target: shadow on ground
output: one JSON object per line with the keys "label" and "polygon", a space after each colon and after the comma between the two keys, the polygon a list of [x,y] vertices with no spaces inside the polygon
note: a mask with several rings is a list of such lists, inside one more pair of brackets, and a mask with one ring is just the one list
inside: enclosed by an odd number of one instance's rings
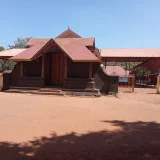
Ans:
{"label": "shadow on ground", "polygon": [[130,122],[132,123],[121,121],[102,121],[102,123],[111,123],[112,125],[120,127],[122,129],[114,131],[110,132],[111,131],[92,132],[87,134],[81,135],[80,136],[74,133],[67,134],[63,136],[58,136],[55,134],[53,134],[49,137],[43,137],[29,142],[25,144],[17,144],[6,142],[0,142],[0,159],[5,160],[149,160],[151,159],[156,160],[160,160],[160,124],[155,122]]}

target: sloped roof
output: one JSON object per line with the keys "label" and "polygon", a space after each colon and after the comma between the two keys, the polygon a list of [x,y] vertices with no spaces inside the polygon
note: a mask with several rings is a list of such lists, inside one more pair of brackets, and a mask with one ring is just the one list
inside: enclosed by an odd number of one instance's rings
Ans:
{"label": "sloped roof", "polygon": [[96,62],[94,61],[99,62],[99,59],[86,47],[83,44],[77,43],[76,42],[71,40],[71,41],[62,40],[55,38],[57,39],[50,39],[44,43],[41,43],[34,46],[26,50],[19,54],[14,57],[10,58],[10,60],[17,61],[31,61],[35,55],[36,55],[40,52],[48,45],[53,41],[54,42],[61,48],[68,57],[72,59],[72,61],[81,61]]}
{"label": "sloped roof", "polygon": [[88,48],[83,45],[76,43],[61,43],[61,42],[56,40],[56,42],[59,46],[72,60],[72,61],[76,62],[81,61],[86,62],[84,61],[88,62],[90,61],[95,62],[99,62],[99,60]]}
{"label": "sloped roof", "polygon": [[[85,46],[93,46],[94,44],[95,39],[93,38],[52,38],[53,39],[62,43],[66,43],[73,42],[73,41],[77,43],[81,44]],[[45,38],[46,39],[38,38],[32,38],[28,41],[27,46],[34,46],[34,45],[46,43],[47,41],[51,39],[51,38]]]}
{"label": "sloped roof", "polygon": [[157,59],[153,58],[149,58],[149,59],[141,63],[133,68],[134,69],[139,67],[144,69],[147,70],[154,70],[158,68],[160,68],[160,58],[155,58]]}
{"label": "sloped roof", "polygon": [[33,46],[39,44],[45,43],[51,38],[30,38],[28,42],[27,41],[27,46]]}
{"label": "sloped roof", "polygon": [[50,40],[48,40],[48,41],[44,43],[38,44],[30,48],[28,48],[24,51],[15,56],[11,58],[10,59],[10,60],[17,61],[31,61],[33,57],[37,54],[42,50],[43,50],[44,47],[48,44]]}
{"label": "sloped roof", "polygon": [[120,76],[124,76],[127,75],[128,76],[129,75],[129,71],[125,71],[121,66],[106,66],[106,70],[111,73],[115,73]]}
{"label": "sloped roof", "polygon": [[80,36],[76,33],[70,29],[68,27],[68,29],[56,37],[57,38],[81,38],[81,36]]}
{"label": "sloped roof", "polygon": [[84,46],[94,46],[94,43],[95,39],[93,38],[55,38],[54,40],[57,42],[59,42],[59,44],[74,43],[80,44]]}
{"label": "sloped roof", "polygon": [[115,49],[105,48],[107,49],[102,49],[101,52],[101,57],[160,57],[160,48],[129,48],[119,49]]}
{"label": "sloped roof", "polygon": [[5,50],[0,52],[0,58],[2,58],[6,57],[4,58],[9,57],[7,58],[15,56],[22,52],[23,51],[27,50],[26,49],[26,48],[22,49],[11,49]]}

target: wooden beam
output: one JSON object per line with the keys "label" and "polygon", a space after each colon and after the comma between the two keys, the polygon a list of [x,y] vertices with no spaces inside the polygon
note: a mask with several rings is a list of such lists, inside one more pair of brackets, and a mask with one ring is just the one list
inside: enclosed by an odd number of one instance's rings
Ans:
{"label": "wooden beam", "polygon": [[92,62],[90,62],[89,65],[89,79],[90,79],[94,78],[92,76]]}
{"label": "wooden beam", "polygon": [[135,84],[135,75],[132,75],[132,92],[134,92]]}
{"label": "wooden beam", "polygon": [[67,77],[67,57],[68,56],[64,55],[64,79],[68,78]]}
{"label": "wooden beam", "polygon": [[42,58],[42,66],[41,77],[44,78],[44,65],[45,57],[43,53]]}
{"label": "wooden beam", "polygon": [[20,77],[23,77],[23,62],[20,62]]}

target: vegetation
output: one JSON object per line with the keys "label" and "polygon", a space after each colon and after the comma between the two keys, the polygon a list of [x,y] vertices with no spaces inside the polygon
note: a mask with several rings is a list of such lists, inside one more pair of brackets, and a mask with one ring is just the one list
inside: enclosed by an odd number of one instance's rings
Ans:
{"label": "vegetation", "polygon": [[[30,38],[17,38],[17,39],[14,43],[14,45],[9,45],[9,49],[18,48],[26,48],[26,45],[29,39]],[[13,68],[16,63],[14,62],[13,62],[6,60],[0,60],[0,72],[2,72],[6,70],[9,70],[13,69]],[[6,49],[2,46],[0,46],[0,51],[2,51]]]}
{"label": "vegetation", "polygon": [[30,38],[17,38],[17,39],[14,43],[14,45],[9,45],[10,50],[12,48],[26,48],[26,45],[29,39]]}
{"label": "vegetation", "polygon": [[120,66],[126,70],[130,70],[129,69],[131,70],[132,69],[140,63],[136,62],[129,62],[131,63],[127,62],[128,63],[124,62],[109,62],[108,61],[107,66]]}
{"label": "vegetation", "polygon": [[0,51],[2,51],[6,49],[2,46],[0,46]]}

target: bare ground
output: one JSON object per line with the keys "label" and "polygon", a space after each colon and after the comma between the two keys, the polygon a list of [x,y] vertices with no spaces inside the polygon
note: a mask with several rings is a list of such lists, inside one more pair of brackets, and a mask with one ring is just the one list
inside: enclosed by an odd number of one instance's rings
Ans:
{"label": "bare ground", "polygon": [[126,93],[120,92],[118,98],[111,96],[102,96],[101,98],[67,97],[43,96],[32,95],[12,94],[0,93],[0,159],[11,160],[27,159],[48,160],[54,159],[57,160],[76,160],[74,159],[83,160],[85,159],[90,160],[94,159],[97,160],[133,159],[135,160],[152,159],[156,160],[160,159],[160,95],[153,94],[155,90],[152,90],[152,95],[150,90],[137,89],[134,93]]}
{"label": "bare ground", "polygon": [[134,93],[130,93],[126,91],[128,90],[124,90],[124,92],[122,92],[118,93],[118,97],[123,99],[135,101],[142,101],[152,104],[159,104],[160,106],[160,95],[158,94],[156,94],[156,89],[154,88],[135,88],[135,92]]}

